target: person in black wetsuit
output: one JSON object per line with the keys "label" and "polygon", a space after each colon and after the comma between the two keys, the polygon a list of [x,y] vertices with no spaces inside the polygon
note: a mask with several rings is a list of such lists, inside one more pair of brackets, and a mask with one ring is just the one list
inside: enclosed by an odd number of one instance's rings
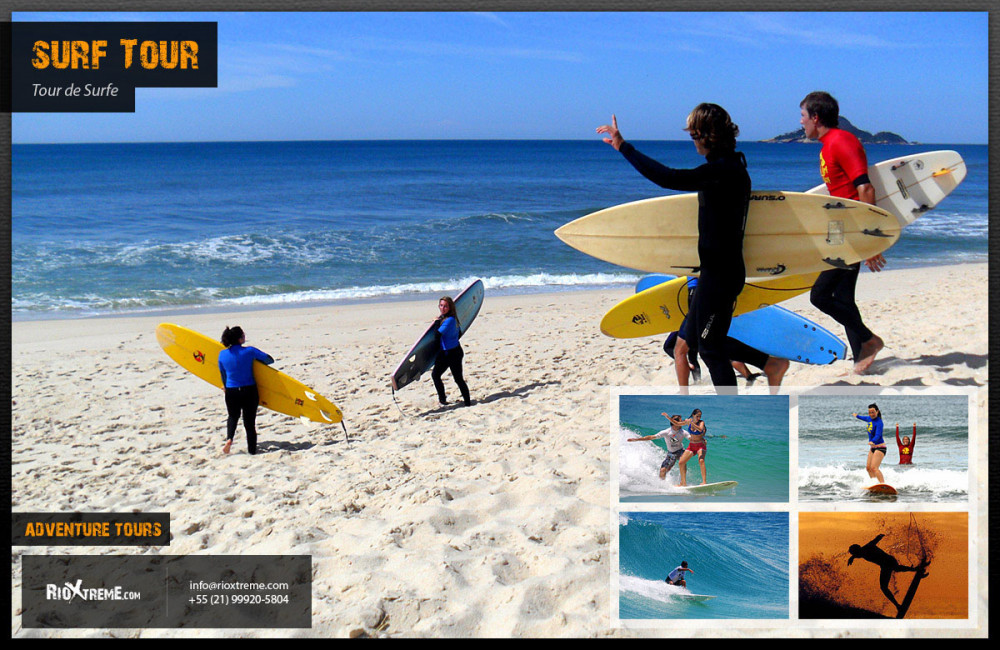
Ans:
{"label": "person in black wetsuit", "polygon": [[701,103],[689,114],[685,129],[690,135],[699,154],[705,156],[706,163],[694,169],[676,169],[668,167],[644,155],[622,138],[614,114],[612,124],[599,127],[596,132],[606,134],[604,141],[620,152],[643,176],[664,188],[698,193],[699,202],[698,221],[699,232],[698,247],[700,266],[699,284],[689,308],[687,345],[704,359],[716,387],[737,385],[732,359],[764,368],[773,385],[779,384],[788,366],[788,360],[775,359],[727,336],[735,303],[746,281],[742,247],[750,196],[751,182],[744,154],[735,150],[738,127],[723,108],[715,104]]}

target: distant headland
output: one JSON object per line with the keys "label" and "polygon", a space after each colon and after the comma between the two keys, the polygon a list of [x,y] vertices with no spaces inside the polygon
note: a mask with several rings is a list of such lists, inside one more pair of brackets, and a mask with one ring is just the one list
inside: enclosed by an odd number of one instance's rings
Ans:
{"label": "distant headland", "polygon": [[[896,133],[881,131],[874,134],[857,128],[842,115],[839,119],[839,127],[855,135],[862,144],[917,144],[909,142]],[[769,143],[799,143],[814,142],[805,137],[804,129],[800,128],[796,131],[787,133],[762,141]]]}

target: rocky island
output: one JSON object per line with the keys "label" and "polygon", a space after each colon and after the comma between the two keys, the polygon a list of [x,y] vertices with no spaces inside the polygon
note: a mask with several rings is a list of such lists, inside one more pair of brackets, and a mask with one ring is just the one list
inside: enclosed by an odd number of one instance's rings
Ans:
{"label": "rocky island", "polygon": [[[857,128],[846,118],[842,116],[839,119],[839,128],[848,131],[857,137],[862,144],[912,144],[894,132],[881,131],[874,134]],[[780,135],[761,142],[776,143],[797,143],[814,142],[805,137],[804,129],[800,128],[798,130]]]}

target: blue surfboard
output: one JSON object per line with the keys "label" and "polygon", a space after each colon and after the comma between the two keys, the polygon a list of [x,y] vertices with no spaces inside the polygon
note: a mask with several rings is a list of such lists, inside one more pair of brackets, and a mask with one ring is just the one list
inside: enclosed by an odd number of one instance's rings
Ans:
{"label": "blue surfboard", "polygon": [[[846,358],[846,345],[836,336],[821,326],[778,305],[771,305],[734,317],[729,330],[729,336],[771,356],[814,365],[826,365]],[[650,274],[640,279],[636,286],[636,293],[673,279],[677,276],[664,274]]]}

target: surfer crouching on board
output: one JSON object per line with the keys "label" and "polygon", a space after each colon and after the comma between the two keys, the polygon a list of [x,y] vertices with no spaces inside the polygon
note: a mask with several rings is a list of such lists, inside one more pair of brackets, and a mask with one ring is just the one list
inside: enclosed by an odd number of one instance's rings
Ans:
{"label": "surfer crouching on board", "polygon": [[252,346],[244,346],[246,336],[240,327],[227,327],[221,337],[221,342],[226,348],[219,353],[218,364],[225,392],[225,400],[228,412],[227,437],[222,452],[229,454],[239,420],[242,415],[247,437],[248,450],[251,455],[256,454],[257,440],[255,425],[256,412],[259,402],[259,395],[253,372],[253,361],[258,360],[267,365],[274,364],[274,358]]}
{"label": "surfer crouching on board", "polygon": [[879,484],[884,483],[884,479],[879,467],[886,454],[887,447],[883,437],[883,423],[880,411],[874,402],[868,406],[868,417],[856,413],[851,414],[858,419],[868,423],[866,430],[868,435],[869,451],[866,463],[866,469],[870,477],[877,479]]}
{"label": "surfer crouching on board", "polygon": [[628,442],[643,441],[649,441],[657,439],[663,439],[667,447],[667,455],[659,468],[659,478],[664,481],[667,474],[684,453],[683,441],[690,436],[687,432],[683,430],[683,426],[692,422],[691,418],[686,420],[681,415],[669,415],[662,413],[670,422],[670,427],[655,434],[648,436],[627,439]]}
{"label": "surfer crouching on board", "polygon": [[438,395],[440,404],[444,405],[448,404],[443,383],[441,378],[445,371],[450,369],[462,395],[465,407],[471,405],[470,393],[463,375],[463,364],[464,352],[460,344],[459,339],[461,332],[458,321],[454,300],[446,295],[439,300],[439,317],[434,321],[439,325],[438,330],[440,343],[432,372],[432,379]]}
{"label": "surfer crouching on board", "polygon": [[687,561],[682,561],[680,565],[671,571],[665,579],[665,582],[670,585],[677,586],[686,587],[686,581],[683,576],[685,572],[695,573],[688,566]]}
{"label": "surfer crouching on board", "polygon": [[727,337],[736,300],[745,283],[745,268],[743,258],[743,241],[751,189],[751,182],[744,155],[736,150],[736,140],[739,130],[725,110],[716,104],[701,103],[688,115],[684,130],[689,133],[698,153],[706,157],[706,163],[694,169],[676,169],[668,167],[644,155],[623,139],[613,114],[612,124],[598,127],[596,132],[608,135],[604,140],[618,151],[646,178],[663,188],[698,193],[698,249],[700,268],[691,271],[700,272],[699,287],[689,308],[689,347],[704,358],[715,386],[735,387],[738,383],[730,361],[739,360],[763,368],[768,362],[779,383],[789,363],[783,360],[769,360],[766,355]]}
{"label": "surfer crouching on board", "polygon": [[707,431],[707,424],[701,419],[702,413],[698,408],[692,412],[688,427],[689,439],[689,445],[679,460],[679,471],[680,479],[679,486],[686,486],[686,463],[697,453],[702,479],[702,485],[707,484],[707,471],[705,460],[707,453],[707,444],[705,440],[705,435]]}

